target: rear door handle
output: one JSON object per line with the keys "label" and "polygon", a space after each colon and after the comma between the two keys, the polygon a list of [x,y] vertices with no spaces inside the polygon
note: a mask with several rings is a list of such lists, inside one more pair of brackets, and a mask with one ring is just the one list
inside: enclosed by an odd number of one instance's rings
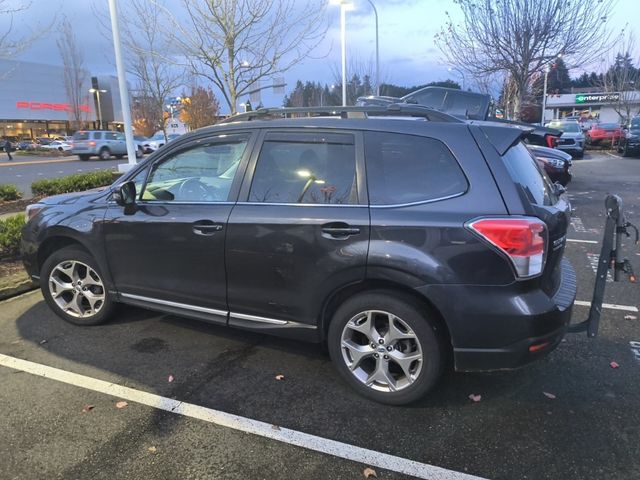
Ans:
{"label": "rear door handle", "polygon": [[322,226],[322,233],[325,238],[344,239],[348,238],[349,236],[356,235],[360,233],[360,228],[351,226],[346,223],[342,222],[332,222]]}
{"label": "rear door handle", "polygon": [[192,225],[192,229],[195,234],[207,236],[212,235],[217,232],[223,230],[223,224],[205,220],[196,222]]}

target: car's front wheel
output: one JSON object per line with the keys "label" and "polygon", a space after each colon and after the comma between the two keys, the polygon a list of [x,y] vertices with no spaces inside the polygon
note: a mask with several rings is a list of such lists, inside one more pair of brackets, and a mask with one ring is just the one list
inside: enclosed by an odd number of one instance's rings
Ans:
{"label": "car's front wheel", "polygon": [[441,374],[444,363],[444,347],[432,313],[409,297],[384,291],[377,291],[357,295],[348,300],[339,307],[332,318],[328,335],[328,347],[333,363],[347,382],[362,395],[376,401],[389,404],[400,405],[415,401],[422,397],[435,385]]}
{"label": "car's front wheel", "polygon": [[97,264],[91,255],[81,248],[72,246],[61,249],[50,255],[45,261],[42,267],[40,280],[42,293],[46,301],[58,316],[71,323],[79,325],[97,325],[107,321],[113,309],[114,303],[107,290],[103,277]]}
{"label": "car's front wheel", "polygon": [[104,161],[109,160],[111,156],[111,153],[109,149],[105,147],[106,148],[102,148],[99,153],[99,158]]}

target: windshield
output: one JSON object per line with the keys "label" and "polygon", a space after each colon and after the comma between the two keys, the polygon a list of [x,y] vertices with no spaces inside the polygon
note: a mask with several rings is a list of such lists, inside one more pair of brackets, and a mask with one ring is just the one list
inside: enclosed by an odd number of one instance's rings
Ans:
{"label": "windshield", "polygon": [[563,132],[576,133],[581,132],[581,130],[580,126],[576,123],[562,123],[555,127]]}
{"label": "windshield", "polygon": [[635,129],[636,128],[640,128],[640,117],[638,118],[636,118],[632,119],[630,126],[630,127]]}
{"label": "windshield", "polygon": [[161,133],[157,133],[152,137],[151,136],[150,140],[165,140],[165,138],[163,134]]}
{"label": "windshield", "polygon": [[607,130],[611,129],[615,129],[619,128],[617,124],[613,123],[602,123],[604,124],[600,124],[599,127],[601,129],[607,129]]}

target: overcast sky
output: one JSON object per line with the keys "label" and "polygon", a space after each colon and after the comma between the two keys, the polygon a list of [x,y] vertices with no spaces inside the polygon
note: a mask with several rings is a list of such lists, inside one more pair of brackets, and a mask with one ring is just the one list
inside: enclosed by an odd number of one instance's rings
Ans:
{"label": "overcast sky", "polygon": [[[381,77],[385,82],[408,86],[449,78],[460,81],[460,74],[448,72],[433,42],[434,35],[446,21],[445,12],[449,11],[454,16],[459,9],[451,0],[373,0],[378,9],[380,26],[380,45]],[[115,74],[112,44],[100,34],[94,10],[108,12],[107,0],[32,0],[28,11],[17,15],[14,20],[14,32],[18,35],[47,25],[54,16],[66,15],[75,27],[78,41],[84,51],[86,67],[94,74]],[[323,43],[317,50],[317,54],[297,66],[286,74],[285,80],[292,88],[297,79],[318,81],[329,84],[334,83],[334,73],[340,62],[339,6],[328,6],[330,27]],[[375,22],[373,12],[367,0],[352,0],[356,10],[347,13],[347,36],[349,56],[373,62],[375,49]],[[26,52],[19,57],[24,60],[52,64],[61,64],[55,41],[57,34],[53,28],[51,33],[39,40]],[[614,31],[620,31],[630,19],[635,18],[640,11],[639,0],[619,0],[611,21]],[[181,8],[181,0],[166,0],[167,5],[177,13]],[[629,27],[640,43],[640,23],[633,19],[634,24]],[[8,20],[0,17],[0,32],[5,30]],[[263,100],[265,104],[279,101],[267,94]],[[5,0],[9,5],[29,2],[14,0]]]}

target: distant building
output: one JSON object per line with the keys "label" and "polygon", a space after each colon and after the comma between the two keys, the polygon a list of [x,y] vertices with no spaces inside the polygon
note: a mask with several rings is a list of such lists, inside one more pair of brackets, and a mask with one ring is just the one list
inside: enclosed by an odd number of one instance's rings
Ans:
{"label": "distant building", "polygon": [[640,91],[627,91],[622,93],[592,92],[586,92],[554,95],[550,93],[547,97],[545,116],[545,121],[570,116],[579,116],[585,118],[598,120],[607,123],[618,123],[623,121],[613,107],[623,94],[633,106],[633,111],[640,111]]}
{"label": "distant building", "polygon": [[[72,134],[72,122],[71,109],[64,84],[64,68],[59,66],[12,60],[0,60],[0,136],[23,137],[32,138]],[[120,128],[123,122],[120,104],[117,76],[105,76],[91,77],[87,71],[86,84],[82,88],[84,94],[81,109],[89,128],[97,128],[97,95],[89,92],[90,87],[108,90],[100,95],[100,104],[105,128],[114,129]]]}

